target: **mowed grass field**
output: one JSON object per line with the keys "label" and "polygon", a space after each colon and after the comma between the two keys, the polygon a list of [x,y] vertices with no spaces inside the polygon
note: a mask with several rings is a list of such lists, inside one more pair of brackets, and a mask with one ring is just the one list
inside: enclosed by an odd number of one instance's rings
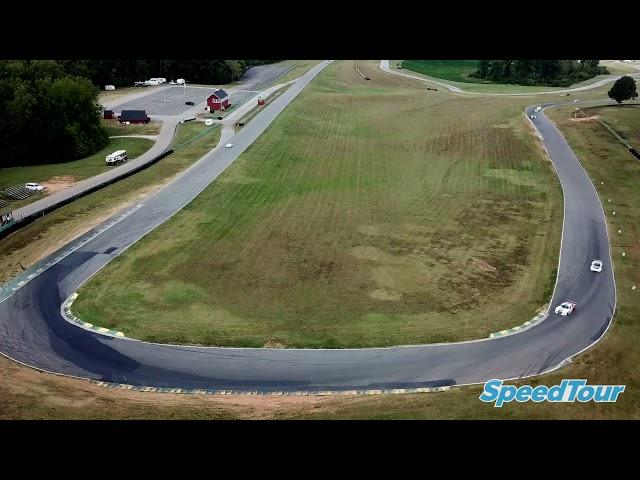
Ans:
{"label": "mowed grass field", "polygon": [[81,288],[73,312],[88,322],[124,331],[125,335],[150,341],[216,345],[292,347],[366,347],[462,340],[481,337],[528,320],[548,301],[555,279],[562,215],[562,194],[554,173],[521,112],[531,100],[453,96],[443,92],[427,92],[422,84],[380,72],[376,62],[360,62],[360,67],[372,80],[364,81],[355,71],[353,62],[341,61],[328,66],[247,151],[190,205],[132,247]]}

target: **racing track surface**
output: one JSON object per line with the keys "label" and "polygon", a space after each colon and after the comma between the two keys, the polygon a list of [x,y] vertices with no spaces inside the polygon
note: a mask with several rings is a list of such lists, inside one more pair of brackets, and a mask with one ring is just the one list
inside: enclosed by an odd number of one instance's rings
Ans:
{"label": "racing track surface", "polygon": [[[195,164],[181,176],[145,201],[143,206],[75,251],[19,289],[0,304],[0,352],[13,359],[47,371],[105,381],[147,386],[193,389],[248,391],[332,391],[429,387],[482,382],[493,378],[508,379],[538,374],[555,368],[599,339],[608,328],[615,308],[615,287],[604,214],[594,187],[562,136],[541,111],[534,122],[544,139],[562,185],[565,199],[565,217],[558,279],[551,306],[568,299],[577,301],[577,311],[569,317],[550,316],[542,322],[515,335],[462,343],[364,349],[322,350],[221,348],[162,345],[101,335],[68,323],[60,314],[60,305],[84,281],[132,243],[164,221],[192,199],[246,148],[251,144],[275,117],[327,63],[323,62],[304,75],[231,140],[235,145],[233,149],[216,149]],[[604,260],[603,272],[597,275],[589,271],[590,261],[595,258]]]}

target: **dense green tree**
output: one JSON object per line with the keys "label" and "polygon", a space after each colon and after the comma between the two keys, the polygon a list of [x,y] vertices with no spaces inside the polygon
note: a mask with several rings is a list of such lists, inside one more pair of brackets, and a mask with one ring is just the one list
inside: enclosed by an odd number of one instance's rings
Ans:
{"label": "dense green tree", "polygon": [[62,64],[50,61],[1,61],[0,66],[0,116],[3,120],[0,124],[0,167],[25,164],[34,164],[74,160],[89,155],[102,148],[108,143],[108,137],[100,123],[100,106],[97,101],[99,91],[88,79],[67,74]]}
{"label": "dense green tree", "polygon": [[607,68],[599,66],[599,60],[554,60],[482,60],[478,62],[478,68],[473,76],[495,82],[528,85],[568,86],[574,83],[586,80],[600,74],[608,73]]}
{"label": "dense green tree", "polygon": [[273,62],[278,60],[217,60],[161,59],[152,60],[67,60],[60,62],[66,72],[75,76],[82,76],[89,79],[100,88],[104,88],[104,85],[111,84],[117,87],[130,86],[137,81],[141,81],[153,77],[163,77],[169,79],[185,78],[189,83],[202,83],[217,84],[230,83],[239,79],[250,66]]}
{"label": "dense green tree", "polygon": [[636,83],[634,79],[628,76],[623,76],[617,80],[609,91],[608,96],[613,99],[621,105],[623,101],[638,98],[638,94],[636,88]]}

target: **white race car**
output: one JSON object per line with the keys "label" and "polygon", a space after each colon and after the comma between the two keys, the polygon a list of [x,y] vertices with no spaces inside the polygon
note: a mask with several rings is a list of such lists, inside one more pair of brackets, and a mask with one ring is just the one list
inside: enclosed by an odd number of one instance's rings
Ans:
{"label": "white race car", "polygon": [[25,186],[26,189],[33,191],[42,191],[44,188],[45,187],[37,183],[26,183]]}
{"label": "white race car", "polygon": [[531,115],[530,118],[532,119],[536,119],[537,118],[536,115]]}
{"label": "white race car", "polygon": [[595,260],[593,261],[592,262],[590,268],[591,271],[596,272],[602,272],[602,268],[603,264],[601,260]]}
{"label": "white race car", "polygon": [[232,148],[233,146],[233,144],[231,143],[227,143],[225,146],[225,148]]}
{"label": "white race car", "polygon": [[574,312],[574,311],[576,307],[576,302],[567,301],[565,302],[555,308],[555,313],[558,314],[562,316],[566,316]]}

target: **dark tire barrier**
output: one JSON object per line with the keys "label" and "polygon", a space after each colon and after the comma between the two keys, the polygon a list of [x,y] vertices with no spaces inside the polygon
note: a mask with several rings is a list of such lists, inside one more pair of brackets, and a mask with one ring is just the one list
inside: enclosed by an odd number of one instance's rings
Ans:
{"label": "dark tire barrier", "polygon": [[630,148],[629,150],[631,154],[639,160],[640,160],[640,153],[637,152],[634,148]]}
{"label": "dark tire barrier", "polygon": [[168,149],[151,160],[137,167],[125,172],[118,176],[96,185],[95,185],[72,197],[65,199],[38,212],[20,219],[14,219],[15,221],[8,225],[4,229],[0,230],[0,239],[4,238],[12,233],[51,212],[78,199],[97,191],[103,188],[133,175],[153,165],[162,159],[173,153],[174,149]]}

